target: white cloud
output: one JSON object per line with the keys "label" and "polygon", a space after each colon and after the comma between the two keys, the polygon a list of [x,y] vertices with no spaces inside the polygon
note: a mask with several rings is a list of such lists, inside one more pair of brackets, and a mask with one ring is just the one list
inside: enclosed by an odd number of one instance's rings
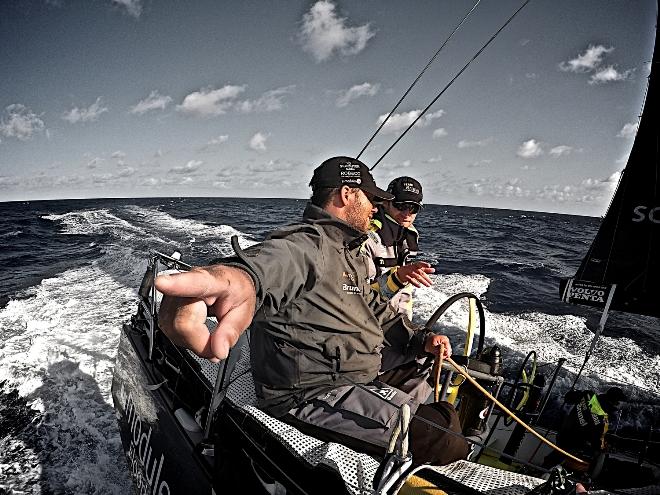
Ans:
{"label": "white cloud", "polygon": [[543,154],[543,150],[540,143],[534,139],[531,139],[521,144],[518,149],[516,154],[520,157],[525,159],[538,157]]}
{"label": "white cloud", "polygon": [[377,94],[380,88],[380,84],[371,84],[366,82],[359,85],[355,85],[348,89],[340,93],[336,101],[336,106],[340,108],[345,107],[352,101],[363,96],[373,96]]}
{"label": "white cloud", "polygon": [[629,80],[633,74],[633,70],[627,70],[623,72],[619,72],[614,66],[607,66],[609,67],[602,68],[598,70],[593,74],[591,76],[588,82],[590,84],[601,84],[609,82]]}
{"label": "white cloud", "polygon": [[219,135],[219,136],[210,140],[207,144],[207,146],[216,146],[221,144],[225,142],[229,139],[229,135]]}
{"label": "white cloud", "polygon": [[117,150],[111,154],[111,158],[120,159],[122,159],[126,157],[126,153],[120,150]]}
{"label": "white cloud", "polygon": [[195,160],[190,160],[183,166],[176,166],[170,169],[170,173],[171,172],[178,174],[187,174],[196,171],[203,163],[203,161]]}
{"label": "white cloud", "polygon": [[128,14],[136,18],[139,18],[142,12],[142,4],[141,0],[111,0],[111,4],[119,6],[125,9]]}
{"label": "white cloud", "polygon": [[295,87],[294,85],[278,88],[266,92],[256,100],[246,100],[235,103],[236,110],[242,113],[261,112],[267,112],[281,110],[284,105],[282,100],[287,95],[291,93]]}
{"label": "white cloud", "polygon": [[210,87],[201,89],[186,96],[181,105],[177,105],[177,110],[188,114],[205,117],[217,116],[226,113],[234,103],[236,97],[245,90],[245,86],[226,85],[216,90]]}
{"label": "white cloud", "polygon": [[97,157],[93,157],[95,158],[90,159],[87,164],[86,166],[89,168],[96,168],[99,164],[103,162],[103,158]]}
{"label": "white cloud", "polygon": [[178,111],[197,116],[206,117],[211,117],[227,113],[228,111],[233,110],[241,113],[266,112],[281,110],[284,106],[283,98],[294,91],[295,85],[291,85],[270,90],[264,93],[256,99],[250,100],[237,100],[238,96],[245,91],[246,86],[226,85],[218,90],[210,87],[201,89],[186,96],[181,105],[176,106]]}
{"label": "white cloud", "polygon": [[560,70],[567,72],[571,72],[580,73],[593,71],[599,66],[602,61],[604,56],[614,50],[614,47],[607,48],[602,45],[590,45],[584,53],[573,59],[566,62],[561,62],[559,65]]}
{"label": "white cloud", "polygon": [[443,159],[441,155],[437,155],[426,160],[426,163],[438,163],[442,161]]}
{"label": "white cloud", "polygon": [[298,165],[292,162],[284,162],[280,160],[270,160],[264,163],[258,164],[252,164],[248,165],[248,170],[252,172],[268,172],[289,171]]}
{"label": "white cloud", "polygon": [[631,79],[634,73],[634,69],[620,71],[612,65],[605,67],[601,66],[604,56],[615,49],[612,47],[607,48],[602,45],[591,45],[585,52],[574,59],[559,64],[559,69],[566,72],[581,73],[592,73],[588,81],[589,85],[600,84]]}
{"label": "white cloud", "polygon": [[617,135],[617,137],[628,138],[634,138],[638,130],[638,123],[636,122],[634,123],[626,123]]}
{"label": "white cloud", "polygon": [[460,140],[457,145],[458,148],[463,148],[482,147],[486,146],[494,140],[490,137],[482,140],[473,141],[467,140]]}
{"label": "white cloud", "polygon": [[573,150],[573,147],[565,145],[560,145],[553,147],[549,152],[549,154],[556,157],[563,156],[570,154]]}
{"label": "white cloud", "polygon": [[315,3],[303,17],[298,37],[304,51],[309,52],[318,63],[328,59],[336,52],[342,55],[353,55],[362,51],[366,46],[368,40],[374,36],[369,24],[353,27],[348,27],[346,18],[339,17],[335,11],[335,5],[327,0],[320,0]]}
{"label": "white cloud", "polygon": [[172,98],[169,96],[160,95],[158,91],[154,89],[146,99],[142,100],[130,109],[130,113],[141,115],[149,111],[156,110],[160,110],[164,109],[172,102]]}
{"label": "white cloud", "polygon": [[270,135],[258,132],[253,135],[249,142],[249,148],[256,151],[266,151],[266,142],[269,136]]}
{"label": "white cloud", "polygon": [[97,121],[100,115],[108,111],[107,107],[103,106],[101,97],[98,97],[95,102],[86,108],[75,107],[61,117],[72,124],[80,122],[84,123]]}
{"label": "white cloud", "polygon": [[444,137],[448,135],[448,132],[443,128],[438,128],[433,131],[432,136],[433,139],[436,139]]}
{"label": "white cloud", "polygon": [[0,135],[7,137],[12,137],[24,141],[30,139],[34,133],[44,131],[45,125],[41,118],[30,109],[22,104],[13,104],[6,107],[5,113],[0,120]]}
{"label": "white cloud", "polygon": [[[391,133],[395,133],[403,130],[410,126],[420,115],[422,111],[420,109],[402,113],[394,113],[383,127],[381,132],[384,134]],[[418,127],[424,127],[430,124],[435,119],[439,118],[444,114],[444,110],[439,110],[433,113],[428,114],[421,118],[415,125]],[[378,117],[378,126],[386,119],[388,114],[384,114]]]}
{"label": "white cloud", "polygon": [[134,174],[136,171],[134,168],[129,166],[130,167],[126,167],[118,172],[117,175],[119,177],[128,177]]}

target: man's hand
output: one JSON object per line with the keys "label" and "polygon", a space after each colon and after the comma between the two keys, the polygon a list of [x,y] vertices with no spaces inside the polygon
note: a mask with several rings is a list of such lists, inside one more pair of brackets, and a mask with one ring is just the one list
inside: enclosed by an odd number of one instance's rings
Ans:
{"label": "man's hand", "polygon": [[423,285],[429,287],[431,286],[433,282],[429,276],[430,273],[435,273],[435,269],[428,263],[423,261],[418,261],[413,263],[397,267],[395,275],[400,282],[405,284],[409,283],[416,287],[420,287]]}
{"label": "man's hand", "polygon": [[[256,291],[252,280],[248,273],[238,268],[219,265],[215,265],[193,269],[189,272],[171,275],[161,275],[156,278],[155,287],[164,294],[158,317],[160,329],[176,344],[188,348],[200,356],[216,361],[227,357],[230,348],[235,345],[241,335],[250,324],[255,313],[256,299]],[[211,307],[219,322],[214,333],[210,334],[205,324],[207,313],[207,307]]]}
{"label": "man's hand", "polygon": [[435,354],[437,356],[439,352],[441,344],[444,345],[444,350],[443,359],[451,358],[452,351],[450,342],[447,336],[443,335],[435,334],[429,334],[426,338],[424,349],[427,353]]}

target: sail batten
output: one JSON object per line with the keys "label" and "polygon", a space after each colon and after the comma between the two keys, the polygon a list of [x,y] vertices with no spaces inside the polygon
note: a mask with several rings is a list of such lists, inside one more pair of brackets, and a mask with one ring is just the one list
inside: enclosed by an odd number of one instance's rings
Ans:
{"label": "sail batten", "polygon": [[615,193],[595,238],[570,285],[563,281],[561,290],[563,299],[580,304],[599,305],[573,298],[566,292],[566,287],[587,287],[591,284],[604,290],[613,285],[617,287],[609,309],[651,316],[660,316],[660,180],[660,128],[658,124],[660,107],[660,51],[657,46],[658,28],[656,24],[656,41],[644,105],[634,143],[625,168],[622,173]]}

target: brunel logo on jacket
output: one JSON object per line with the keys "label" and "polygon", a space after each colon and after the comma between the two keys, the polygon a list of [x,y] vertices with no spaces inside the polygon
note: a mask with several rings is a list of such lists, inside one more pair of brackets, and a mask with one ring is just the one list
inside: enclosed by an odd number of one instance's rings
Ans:
{"label": "brunel logo on jacket", "polygon": [[361,289],[356,285],[356,278],[354,274],[344,271],[342,273],[342,278],[346,280],[342,284],[342,291],[353,294],[357,294],[361,293]]}

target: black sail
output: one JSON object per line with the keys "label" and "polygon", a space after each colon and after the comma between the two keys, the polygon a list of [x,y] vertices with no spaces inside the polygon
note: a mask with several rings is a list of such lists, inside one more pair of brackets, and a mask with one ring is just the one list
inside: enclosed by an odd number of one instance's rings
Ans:
{"label": "black sail", "polygon": [[583,282],[583,301],[570,296],[564,299],[581,304],[595,305],[592,300],[603,299],[591,295],[598,294],[597,289],[589,291],[589,287],[616,285],[610,309],[652,316],[660,316],[660,209],[659,186],[659,150],[660,144],[658,123],[660,99],[659,89],[660,55],[657,45],[658,29],[656,25],[656,41],[643,112],[633,147],[613,198],[590,249],[572,281],[578,286]]}

